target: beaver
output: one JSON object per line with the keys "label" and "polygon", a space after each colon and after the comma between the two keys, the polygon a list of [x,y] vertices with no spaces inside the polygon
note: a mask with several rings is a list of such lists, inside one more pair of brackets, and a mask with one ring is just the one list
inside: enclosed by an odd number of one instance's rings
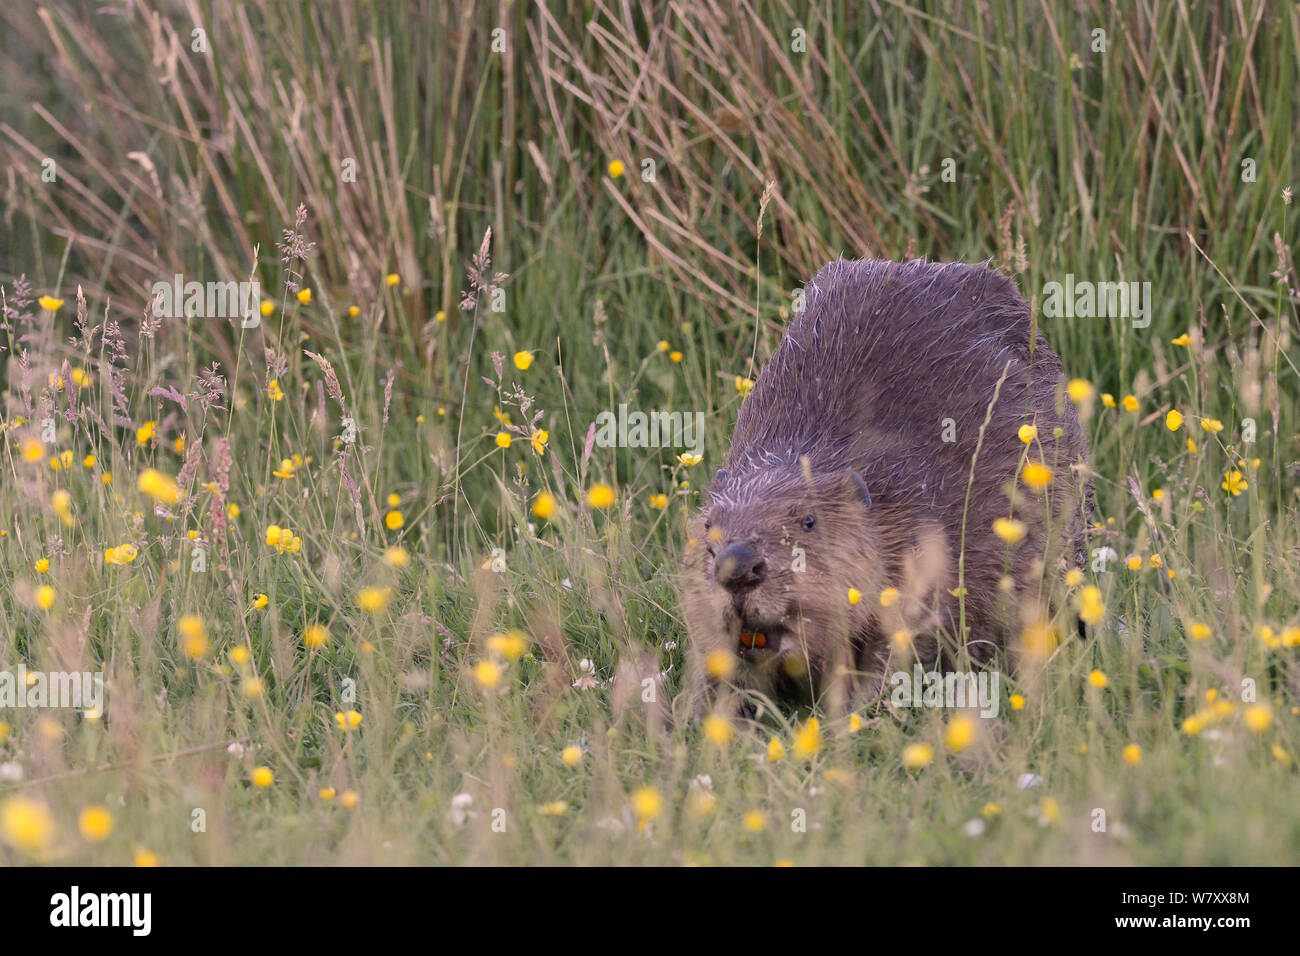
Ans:
{"label": "beaver", "polygon": [[1047,564],[1083,566],[1085,523],[1091,507],[1087,443],[1073,404],[1066,400],[1061,361],[1031,324],[1030,310],[1013,281],[984,264],[840,260],[825,265],[804,289],[805,301],[739,411],[729,451],[688,531],[682,594],[693,670],[745,690],[808,703],[827,694],[840,701],[879,691],[886,665],[901,652],[937,662],[983,662],[1032,620],[1047,615],[1037,598]]}

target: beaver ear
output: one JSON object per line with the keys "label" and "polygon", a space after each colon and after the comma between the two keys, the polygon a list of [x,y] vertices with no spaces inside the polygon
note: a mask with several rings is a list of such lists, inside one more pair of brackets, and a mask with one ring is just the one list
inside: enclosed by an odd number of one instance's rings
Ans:
{"label": "beaver ear", "polygon": [[723,469],[719,469],[716,473],[713,480],[713,484],[720,484],[726,479],[727,475],[726,471]]}
{"label": "beaver ear", "polygon": [[866,507],[870,508],[872,504],[872,500],[870,492],[865,480],[855,469],[850,469],[849,474],[857,489],[860,493],[862,501]]}

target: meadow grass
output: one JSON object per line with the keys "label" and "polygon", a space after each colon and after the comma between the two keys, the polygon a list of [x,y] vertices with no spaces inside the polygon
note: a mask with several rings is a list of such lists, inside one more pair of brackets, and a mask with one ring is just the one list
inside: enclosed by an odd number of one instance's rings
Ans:
{"label": "meadow grass", "polygon": [[[111,17],[70,2],[7,9],[0,148],[6,159],[0,491],[0,670],[103,671],[106,709],[98,718],[35,708],[0,711],[0,861],[108,864],[642,864],[1291,863],[1300,849],[1296,385],[1293,169],[1300,12],[1271,4],[850,5],[803,9],[784,3],[545,6],[399,5],[366,2],[307,5],[261,1],[238,5],[130,4]],[[1089,545],[1117,556],[1068,585],[1052,570],[1056,633],[1073,636],[1080,607],[1093,623],[1030,669],[1003,667],[999,714],[963,741],[963,713],[873,705],[850,717],[782,711],[705,732],[679,696],[686,659],[676,577],[687,519],[721,459],[749,381],[781,338],[797,286],[838,255],[983,261],[1014,275],[1071,379],[1093,453],[1098,510]],[[270,311],[253,330],[226,319],[152,320],[147,290],[178,272],[198,281],[259,278]],[[620,405],[707,413],[704,461],[688,465],[675,450],[592,447],[591,422]],[[1152,283],[1152,322],[1043,316],[1043,287],[1067,276]]]}

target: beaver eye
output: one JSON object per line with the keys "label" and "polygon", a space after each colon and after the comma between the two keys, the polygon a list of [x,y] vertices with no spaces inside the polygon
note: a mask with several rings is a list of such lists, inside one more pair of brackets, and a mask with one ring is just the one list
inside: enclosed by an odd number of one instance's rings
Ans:
{"label": "beaver eye", "polygon": [[804,517],[802,523],[803,529],[811,531],[815,526],[815,517],[811,514]]}
{"label": "beaver eye", "polygon": [[704,521],[704,528],[707,532],[707,530],[711,529],[712,524],[710,519],[706,517]]}

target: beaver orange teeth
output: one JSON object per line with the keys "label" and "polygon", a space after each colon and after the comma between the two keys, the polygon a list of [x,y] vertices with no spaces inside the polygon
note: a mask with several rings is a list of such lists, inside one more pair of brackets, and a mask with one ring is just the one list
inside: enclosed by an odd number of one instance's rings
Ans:
{"label": "beaver orange teeth", "polygon": [[759,632],[742,632],[739,639],[741,644],[748,648],[764,648],[768,645],[765,635]]}

